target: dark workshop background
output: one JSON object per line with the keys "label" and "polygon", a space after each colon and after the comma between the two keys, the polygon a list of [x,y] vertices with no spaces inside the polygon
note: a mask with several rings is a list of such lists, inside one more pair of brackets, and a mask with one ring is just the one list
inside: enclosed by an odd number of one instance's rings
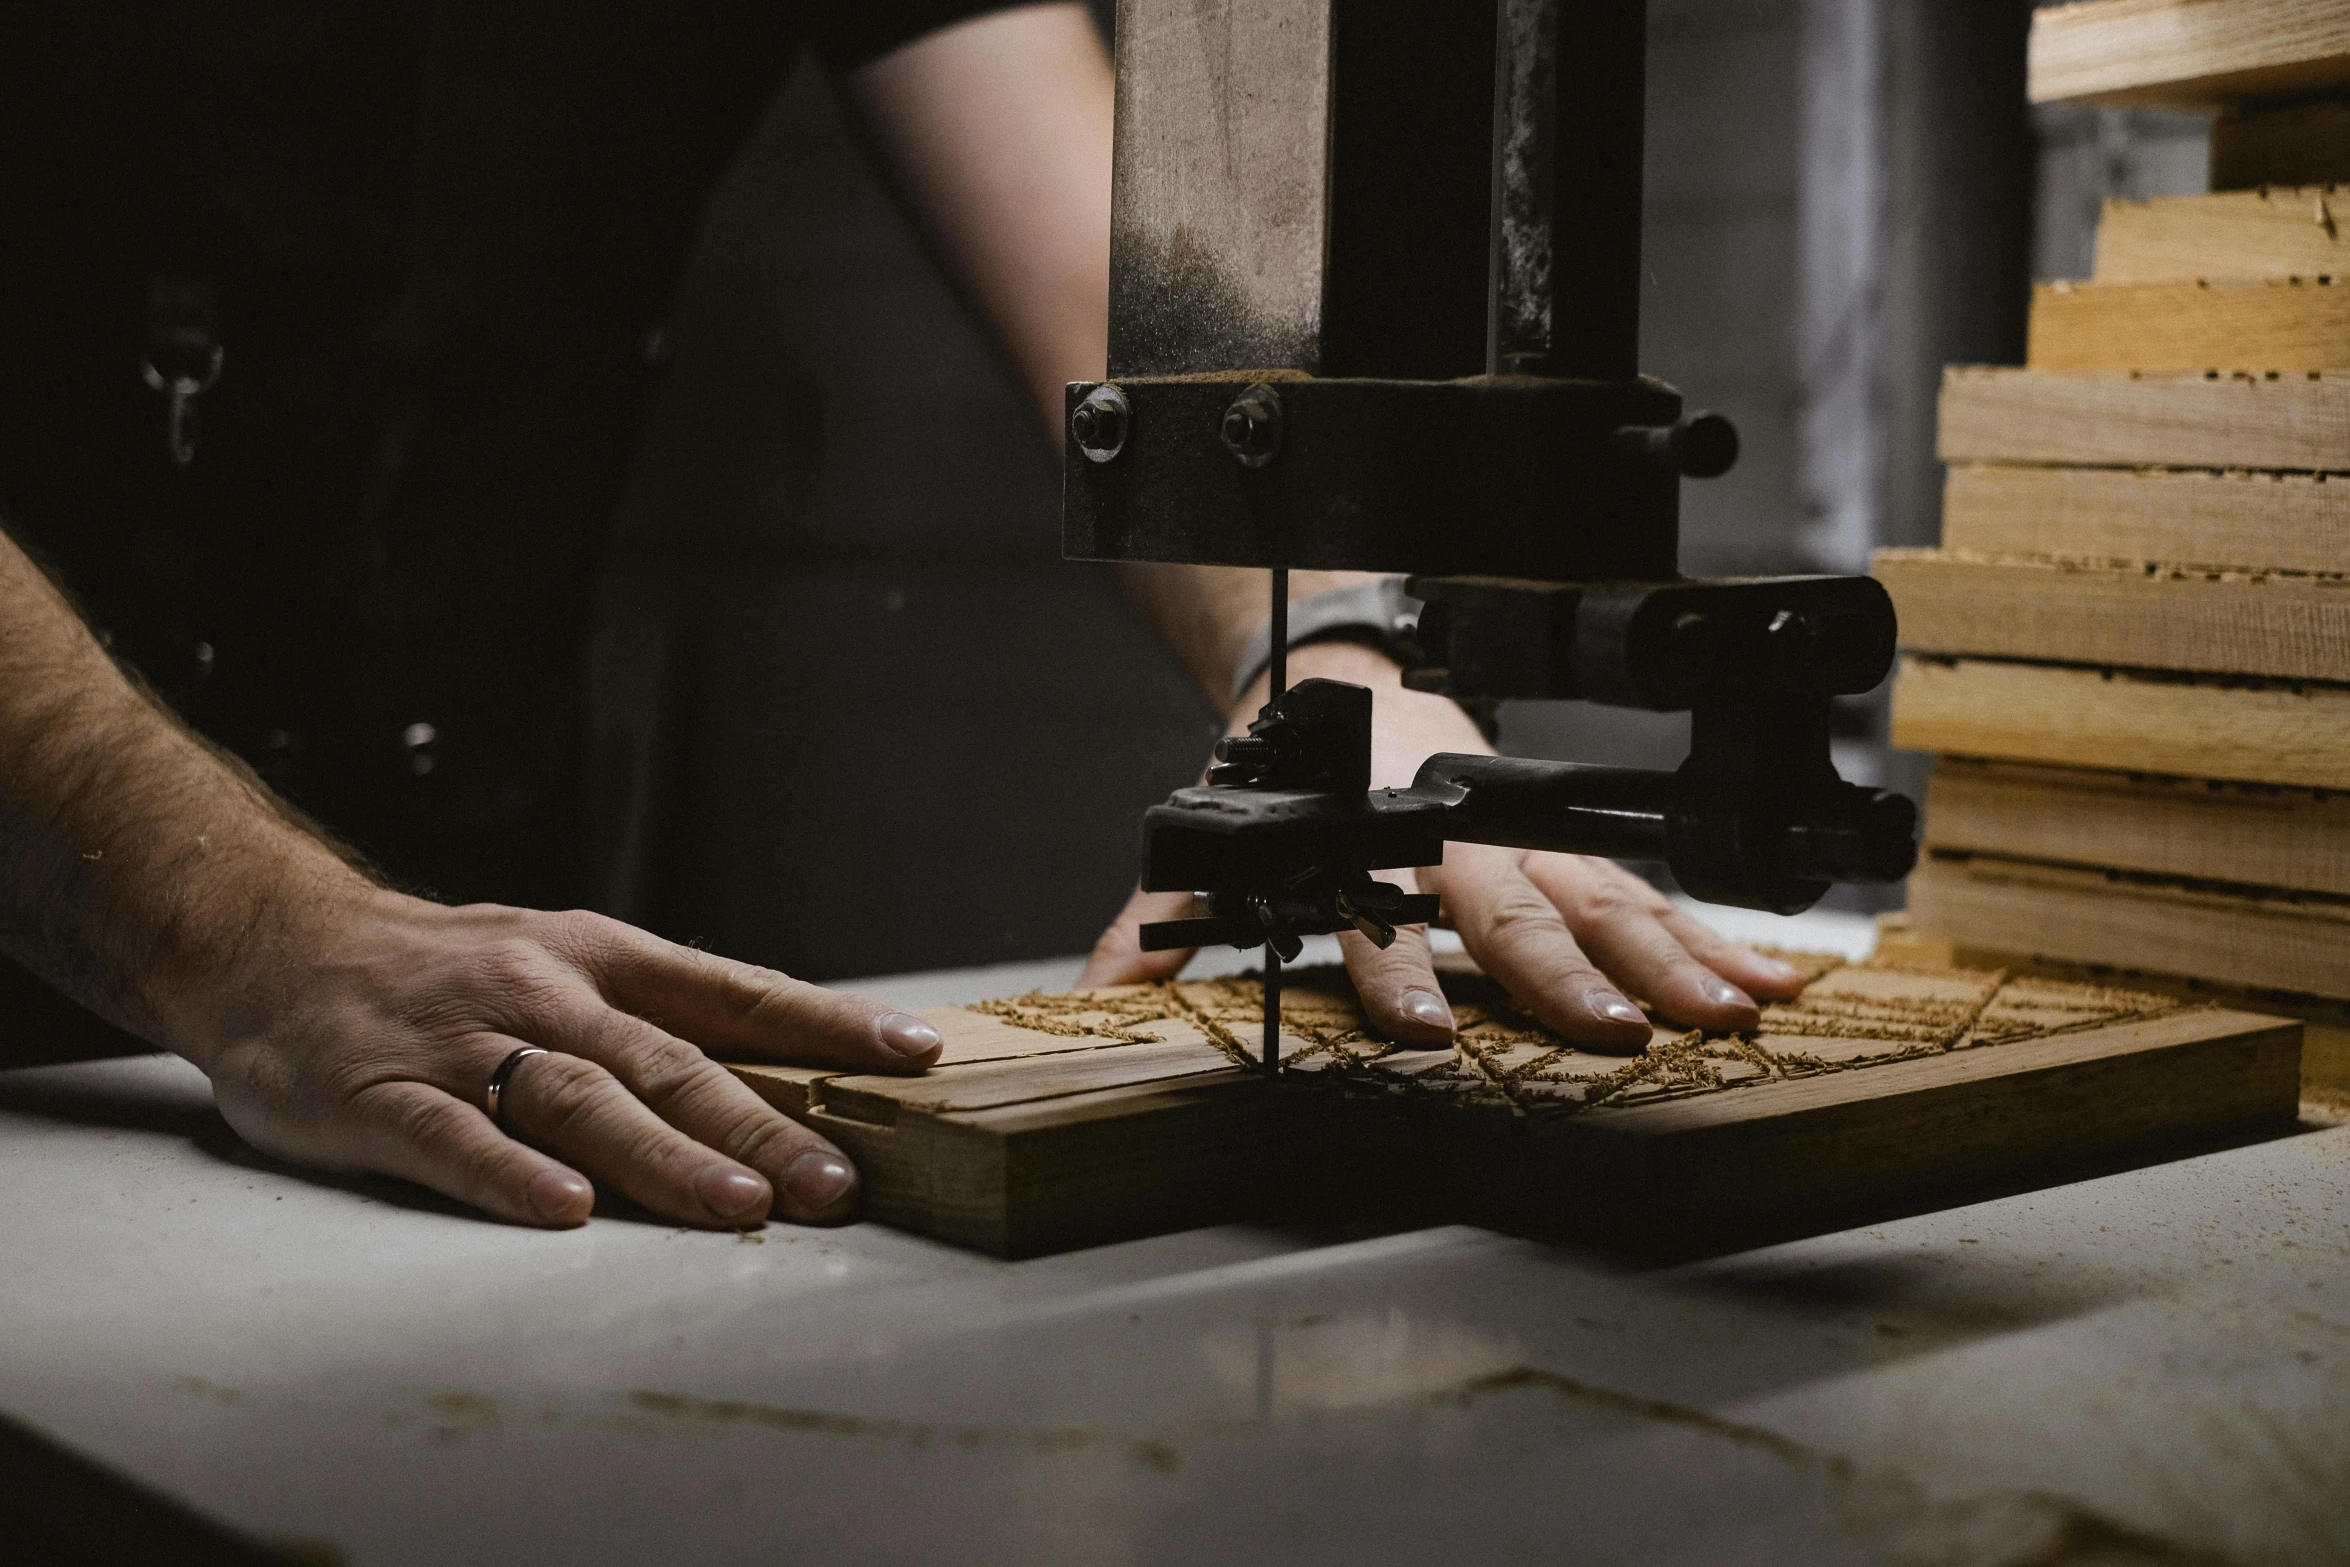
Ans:
{"label": "dark workshop background", "polygon": [[[785,89],[715,200],[673,320],[673,366],[620,517],[592,667],[601,904],[666,934],[818,979],[1080,952],[1131,885],[1141,809],[1196,773],[1218,718],[1093,568],[1057,559],[1057,469],[1024,404],[845,132],[822,79],[805,69]],[[2106,196],[2202,188],[2200,123],[2117,111],[2023,109],[2024,3],[1917,6],[1896,0],[1651,0],[1644,366],[1739,423],[1745,456],[1730,477],[1685,487],[1685,571],[1862,570],[1874,544],[1933,542],[1940,526],[1933,404],[1943,362],[2020,362],[2029,277],[2084,274],[2097,204]],[[1505,714],[1505,745],[1525,753],[1671,767],[1685,748],[1681,721],[1577,706]],[[1846,712],[1837,754],[1846,774],[1916,788],[1920,770],[1883,749],[1883,694]]]}

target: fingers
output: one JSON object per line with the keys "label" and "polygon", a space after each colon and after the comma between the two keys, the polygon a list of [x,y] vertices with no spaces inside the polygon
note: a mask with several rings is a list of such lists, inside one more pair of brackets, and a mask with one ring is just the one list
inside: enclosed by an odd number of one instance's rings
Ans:
{"label": "fingers", "polygon": [[1521,871],[1516,852],[1475,845],[1449,845],[1443,868],[1422,874],[1423,882],[1435,882],[1444,899],[1449,920],[1478,964],[1549,1028],[1572,1042],[1605,1052],[1634,1053],[1645,1048],[1653,1033],[1644,1015],[1586,958],[1557,906]]}
{"label": "fingers", "polygon": [[775,971],[682,947],[610,920],[580,915],[565,939],[570,956],[610,1004],[717,1053],[810,1066],[905,1074],[923,1070],[935,1061],[944,1043],[935,1027],[908,1012],[794,979]]}
{"label": "fingers", "polygon": [[[631,1099],[690,1142],[701,1162],[680,1188],[670,1143],[617,1144],[603,1157],[634,1161],[619,1177],[621,1188],[647,1206],[690,1223],[755,1224],[768,1215],[770,1192],[778,1215],[798,1223],[840,1222],[853,1212],[859,1186],[852,1164],[833,1143],[776,1111],[696,1047],[626,1013],[592,1002],[551,1022],[546,1034],[558,1047],[603,1069]],[[518,1068],[517,1077],[540,1064],[535,1056]],[[526,1136],[524,1126],[509,1112],[507,1124]],[[578,1156],[593,1168],[603,1168],[585,1151]]]}
{"label": "fingers", "polygon": [[1178,975],[1194,954],[1190,949],[1145,954],[1139,946],[1139,931],[1143,924],[1191,917],[1194,897],[1188,893],[1154,893],[1137,891],[1098,941],[1078,982],[1078,988],[1089,989],[1167,979]]}
{"label": "fingers", "polygon": [[554,1159],[505,1135],[477,1108],[425,1083],[391,1080],[363,1090],[352,1102],[369,1165],[510,1221],[553,1228],[573,1227],[585,1222],[593,1206],[594,1190],[587,1179]]}
{"label": "fingers", "polygon": [[1661,894],[1607,862],[1579,856],[1528,855],[1524,869],[1529,878],[1562,915],[1591,957],[1669,1018],[1686,1026],[1719,1031],[1749,1030],[1759,1022],[1759,1008],[1750,996],[1695,959],[1659,922],[1658,915],[1670,908]]}
{"label": "fingers", "polygon": [[[1368,938],[1349,930],[1338,937],[1343,959],[1371,1029],[1384,1037],[1411,1048],[1445,1048],[1452,1043],[1456,1021],[1434,972],[1426,926],[1402,926],[1390,946],[1382,950]],[[1407,892],[1418,890],[1413,872],[1395,872],[1393,880]]]}
{"label": "fingers", "polygon": [[1800,996],[1807,983],[1803,971],[1793,965],[1766,956],[1719,934],[1683,909],[1669,905],[1657,920],[1698,962],[1763,1001],[1791,1001]]}
{"label": "fingers", "polygon": [[588,1173],[601,1187],[622,1193],[646,1209],[684,1224],[721,1227],[753,1227],[765,1219],[772,1196],[768,1181],[755,1170],[711,1150],[670,1125],[599,1064],[575,1055],[551,1053],[529,1057],[518,1067],[503,1092],[502,1121],[513,1138],[549,1152]]}

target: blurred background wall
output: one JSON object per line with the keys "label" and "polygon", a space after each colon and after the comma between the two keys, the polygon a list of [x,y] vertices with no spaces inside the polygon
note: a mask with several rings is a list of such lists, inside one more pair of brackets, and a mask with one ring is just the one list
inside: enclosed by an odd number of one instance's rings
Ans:
{"label": "blurred background wall", "polygon": [[[804,69],[784,90],[713,204],[670,331],[671,370],[619,522],[594,659],[602,904],[665,933],[818,979],[1082,951],[1131,884],[1140,809],[1196,773],[1219,719],[1092,568],[1059,561],[1054,461],[1004,371],[866,165],[819,74]],[[1644,366],[1740,425],[1745,453],[1731,476],[1685,487],[1683,568],[1694,573],[1862,569],[1877,543],[1933,543],[1940,524],[1933,406],[1944,362],[2020,362],[2030,278],[2082,274],[2102,199],[2201,189],[2203,127],[2171,116],[2025,109],[2023,0],[1651,0]],[[1671,767],[1686,749],[1681,720],[1578,706],[1508,709],[1504,747],[1523,753]],[[1885,749],[1883,692],[1840,713],[1839,761],[1847,775],[1915,788],[1917,769]],[[1843,892],[1844,907],[1886,907],[1895,897]]]}

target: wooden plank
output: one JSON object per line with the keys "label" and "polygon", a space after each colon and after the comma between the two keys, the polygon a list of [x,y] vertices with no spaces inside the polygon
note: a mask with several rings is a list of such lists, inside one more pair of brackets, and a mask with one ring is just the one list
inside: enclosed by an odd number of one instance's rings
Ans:
{"label": "wooden plank", "polygon": [[[2292,1042],[2269,1021],[2180,1013],[2162,996],[2011,980],[1993,973],[1854,967],[1816,961],[1817,983],[1802,1001],[1770,1008],[1756,1036],[1717,1040],[1660,1028],[1648,1053],[1630,1059],[1571,1051],[1515,1013],[1481,975],[1446,974],[1463,1027],[1459,1050],[1392,1053],[1369,1033],[1338,975],[1295,975],[1281,1077],[1231,1066],[1224,1042],[1251,1024],[1255,987],[1224,980],[1022,1001],[989,1021],[1067,1039],[1071,1019],[1156,1039],[1097,1037],[1098,1049],[975,1061],[912,1079],[878,1079],[759,1065],[733,1068],[767,1098],[830,1135],[860,1163],[871,1217],[1004,1255],[1030,1255],[1210,1219],[1281,1210],[1303,1191],[1373,1202],[1380,1213],[1477,1219],[1667,1250],[1765,1235],[1892,1194],[1923,1202],[1955,1181],[2007,1177],[2046,1160],[2139,1151],[2289,1113],[2294,1087],[2214,1066],[2231,1051],[2290,1061]],[[2169,1114],[2072,1115],[2021,1140],[1971,1134],[2011,1100],[2085,1068],[2121,1096],[2189,1070],[2209,1079],[2201,1096],[2161,1089]],[[1843,1162],[1819,1156],[1822,1137],[1877,1151]],[[1581,1201],[1599,1171],[1613,1171],[1607,1203]],[[929,1014],[946,1032],[966,1027],[955,1008]],[[2134,1026],[2170,1017],[2158,1038]],[[1745,1173],[1725,1188],[1725,1160]]]}
{"label": "wooden plank", "polygon": [[2350,376],[2141,376],[2121,374],[2065,374],[2006,368],[1954,366],[1946,370],[1941,402],[1939,452],[1945,462],[2054,463],[2141,467],[2350,471]]}
{"label": "wooden plank", "polygon": [[2034,13],[2028,49],[2028,97],[2033,104],[2066,101],[2190,109],[2317,95],[2350,87],[2350,11],[2334,0],[2087,0],[2042,8]]}
{"label": "wooden plank", "polygon": [[2117,371],[2156,374],[2307,372],[2350,367],[2350,281],[2338,284],[2328,276],[2261,280],[2154,283],[2055,282],[2035,286],[2026,355],[2029,369],[2059,372]]}
{"label": "wooden plank", "polygon": [[2215,192],[2248,189],[2266,185],[2315,187],[2350,179],[2350,102],[2339,98],[2246,109],[2221,114],[2213,123],[2210,147],[2210,185]]}
{"label": "wooden plank", "polygon": [[1927,848],[2350,896],[2350,795],[2254,784],[1944,758],[1929,783],[1926,805]]}
{"label": "wooden plank", "polygon": [[1942,543],[1951,550],[1991,555],[2043,554],[2089,560],[2156,561],[2294,571],[2350,573],[2350,484],[2321,475],[2148,469],[2048,467],[1969,463],[1952,465],[1946,477]]}
{"label": "wooden plank", "polygon": [[2044,557],[1983,556],[1924,549],[1878,551],[1872,569],[1894,599],[1903,646],[1921,651],[2350,682],[2350,578],[2080,562]]}
{"label": "wooden plank", "polygon": [[2121,964],[2257,987],[2350,999],[2350,906],[2338,901],[2239,896],[2194,886],[2143,883],[2104,873],[1983,857],[1963,859],[1937,856],[1922,862],[1910,885],[1910,910],[1919,926],[1970,943],[1997,943],[2076,962]]}
{"label": "wooden plank", "polygon": [[2317,1095],[2339,1102],[2350,1098],[2350,1002],[2300,992],[2255,988],[2151,970],[2140,966],[2071,962],[2002,945],[1963,942],[1921,927],[1905,912],[1879,916],[1878,959],[1896,964],[2000,970],[2073,984],[2122,987],[2168,994],[2186,1003],[2296,1019],[2303,1023],[2302,1082],[2304,1098]]}
{"label": "wooden plank", "polygon": [[2333,789],[2350,788],[2350,688],[2310,684],[2161,676],[2124,670],[1912,655],[1902,659],[1894,694],[1892,740],[1900,748],[1961,755]]}
{"label": "wooden plank", "polygon": [[2330,184],[2313,187],[2267,187],[2197,196],[2157,197],[2147,201],[2108,200],[2098,228],[2093,278],[2098,284],[2189,283],[2204,280],[2334,276],[2350,256],[2340,225],[2350,218],[2350,192],[2338,192]]}

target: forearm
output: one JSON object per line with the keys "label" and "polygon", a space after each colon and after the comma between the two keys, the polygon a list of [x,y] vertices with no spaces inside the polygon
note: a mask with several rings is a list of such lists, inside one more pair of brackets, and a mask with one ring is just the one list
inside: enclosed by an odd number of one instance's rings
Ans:
{"label": "forearm", "polygon": [[4,535],[0,537],[0,787],[0,947],[102,1016],[158,1044],[197,1053],[196,1000],[230,967],[254,963],[277,946],[296,906],[337,893],[367,894],[367,880],[278,806],[260,785],[217,756],[124,678],[51,584]]}

